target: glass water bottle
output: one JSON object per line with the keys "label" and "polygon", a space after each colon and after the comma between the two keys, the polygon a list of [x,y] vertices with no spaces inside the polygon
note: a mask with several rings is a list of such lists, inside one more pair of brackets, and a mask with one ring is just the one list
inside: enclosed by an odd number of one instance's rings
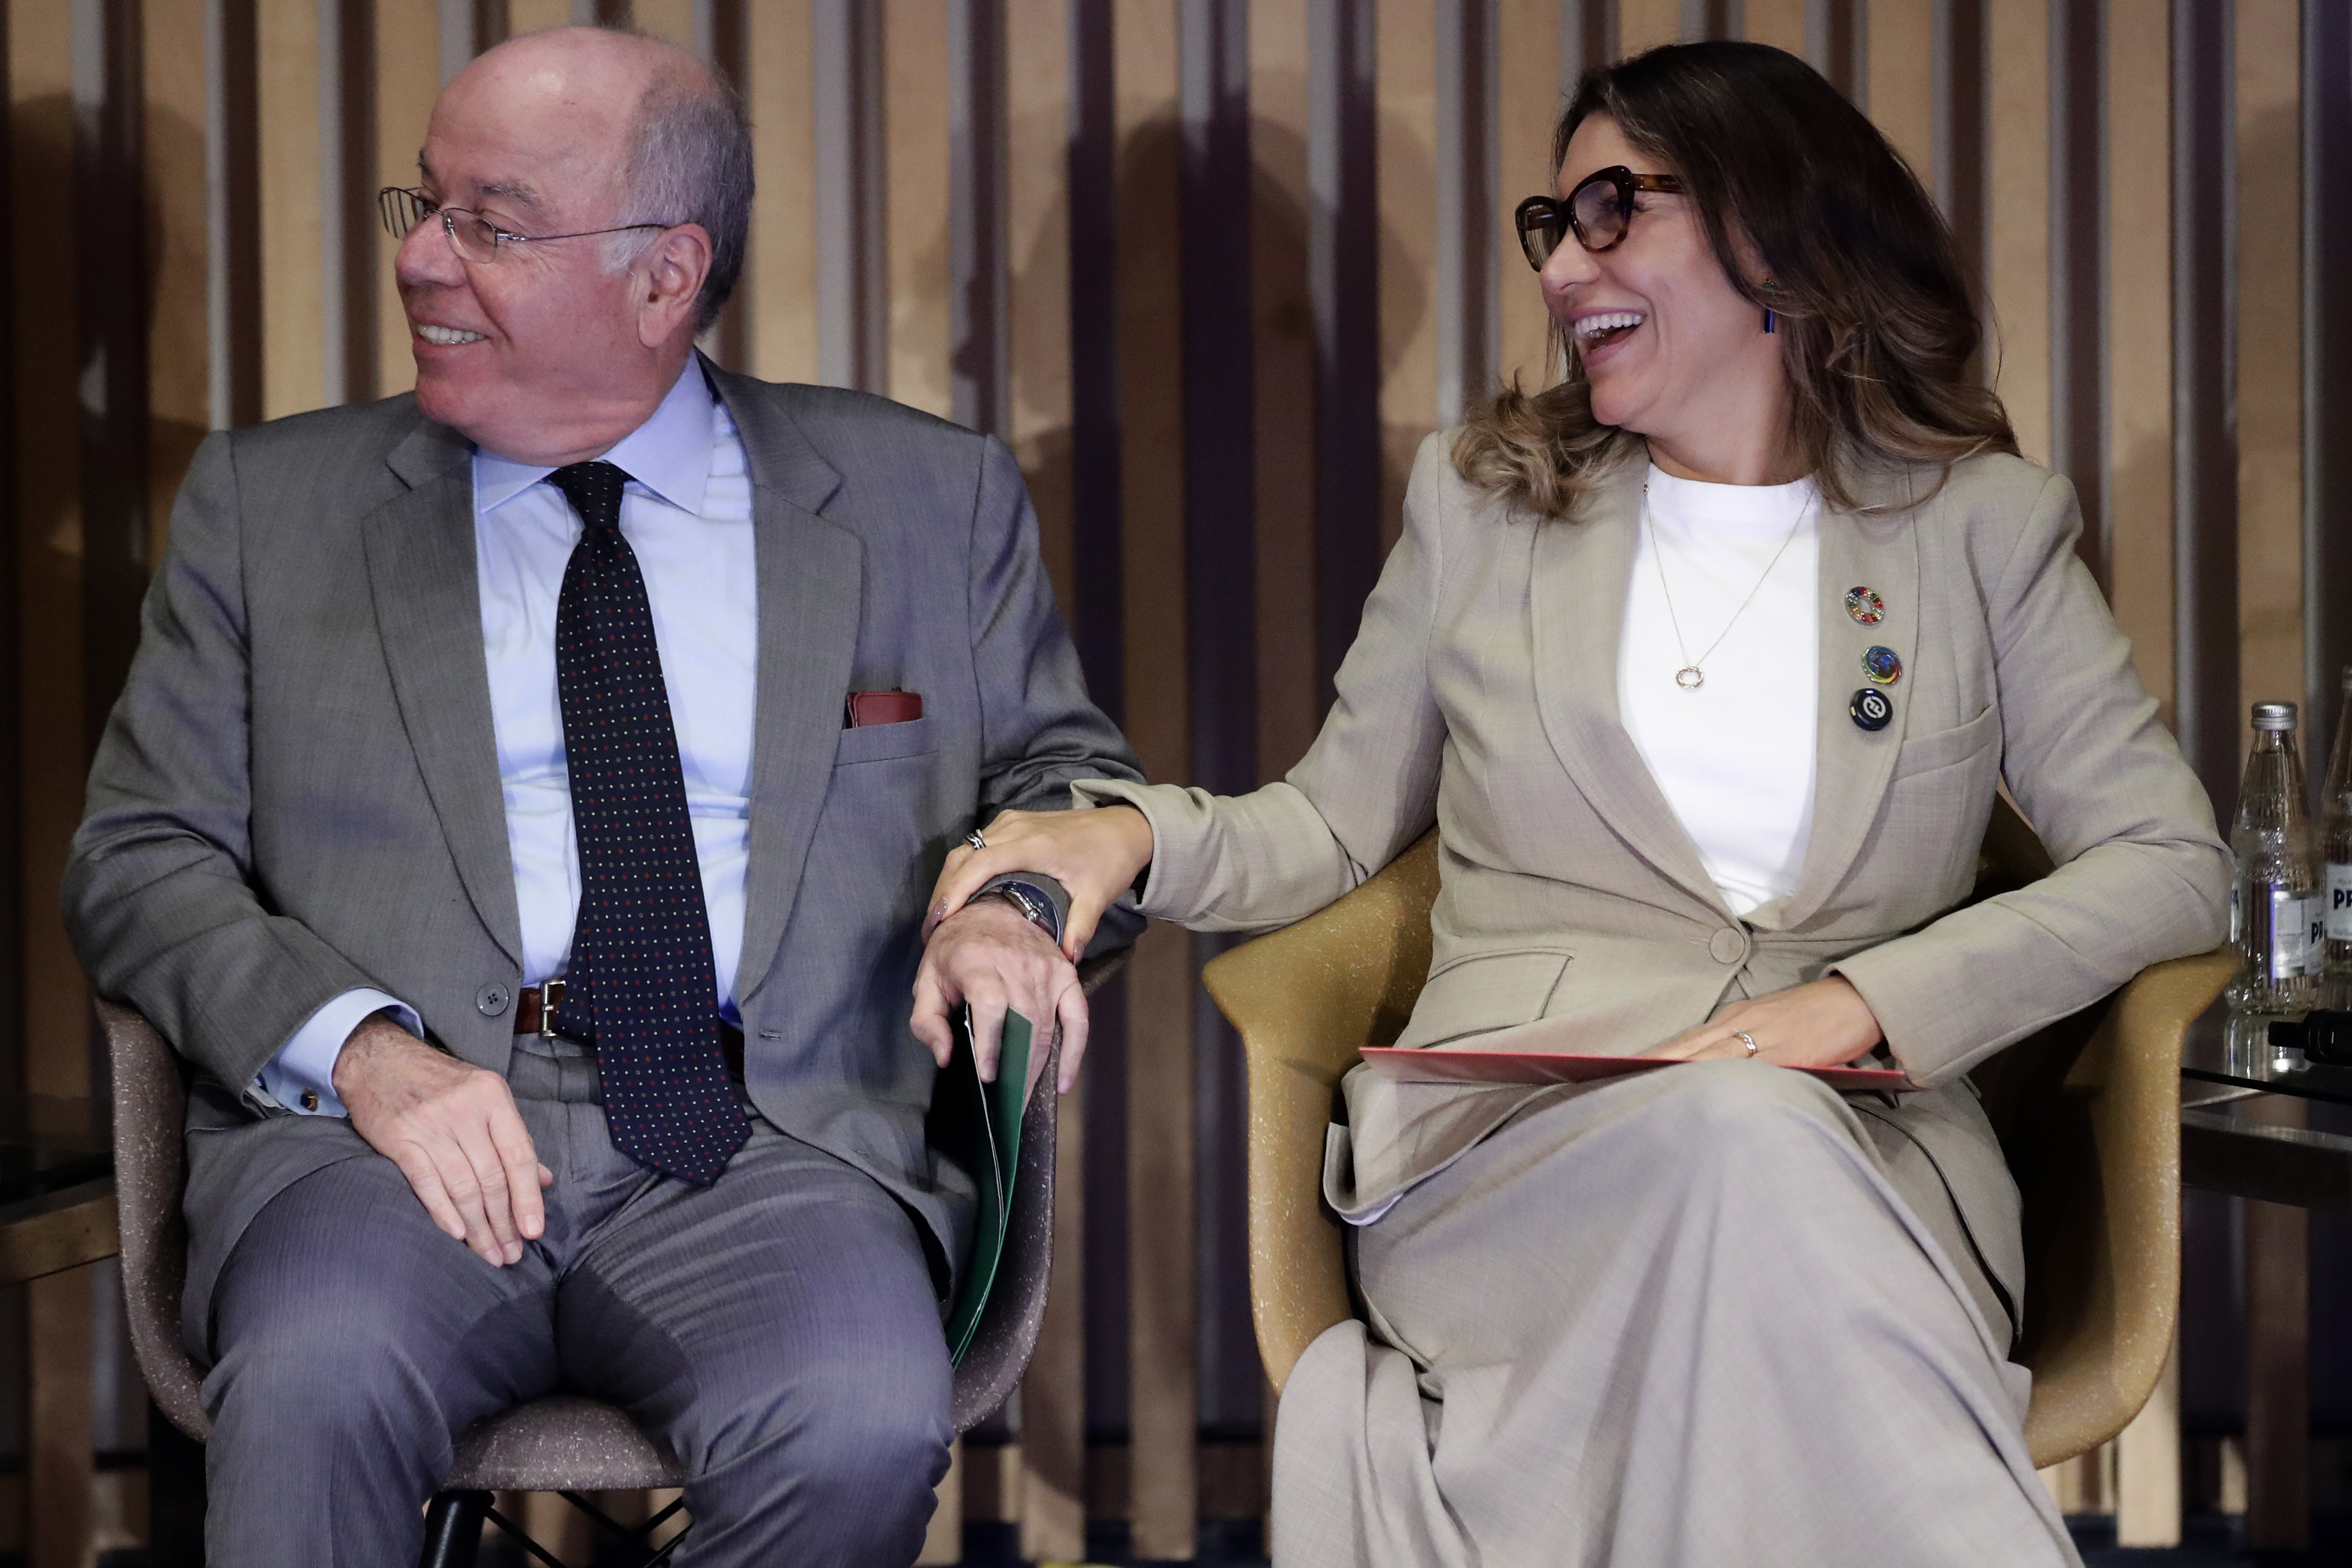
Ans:
{"label": "glass water bottle", "polygon": [[2318,879],[2305,806],[2305,780],[2295,737],[2298,711],[2293,703],[2269,702],[2253,705],[2255,740],[2242,778],[2231,843],[2236,863],[2231,923],[2242,963],[2228,995],[2233,1012],[2256,1015],[2299,1014],[2317,1005],[2322,931]]}

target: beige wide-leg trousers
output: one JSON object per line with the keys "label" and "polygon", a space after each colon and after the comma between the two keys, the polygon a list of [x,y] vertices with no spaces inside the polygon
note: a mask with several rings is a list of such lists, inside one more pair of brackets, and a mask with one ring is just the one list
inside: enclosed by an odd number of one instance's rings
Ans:
{"label": "beige wide-leg trousers", "polygon": [[1336,1325],[1309,1346],[1284,1392],[1277,1426],[1272,1525],[1275,1568],[1774,1568],[2020,1567],[2079,1562],[2021,1437],[2029,1374],[2005,1360],[2008,1324],[1989,1325],[1968,1280],[1893,1185],[1854,1110],[1803,1074],[1711,1062],[1622,1079],[1523,1113],[1357,1234],[1356,1272],[1370,1322]]}

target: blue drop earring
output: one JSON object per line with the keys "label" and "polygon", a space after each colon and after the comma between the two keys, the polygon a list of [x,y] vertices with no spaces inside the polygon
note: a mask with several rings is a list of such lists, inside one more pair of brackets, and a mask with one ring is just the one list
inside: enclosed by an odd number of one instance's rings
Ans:
{"label": "blue drop earring", "polygon": [[[1777,332],[1777,320],[1775,311],[1768,306],[1763,312],[1763,323],[1762,330],[1767,333]],[[1767,279],[1759,286],[1764,290],[1771,290],[1775,286],[1771,279]]]}

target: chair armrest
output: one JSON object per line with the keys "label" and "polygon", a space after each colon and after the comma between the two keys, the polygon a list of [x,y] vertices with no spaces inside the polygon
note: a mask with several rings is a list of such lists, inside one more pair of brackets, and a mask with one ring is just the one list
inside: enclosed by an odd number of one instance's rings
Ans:
{"label": "chair armrest", "polygon": [[1055,1037],[1024,1107],[1014,1190],[997,1278],[982,1312],[971,1349],[951,1380],[950,1417],[957,1433],[965,1432],[1001,1408],[1028,1368],[1046,1314],[1053,1258],[1059,1096],[1055,1090],[1060,1045]]}
{"label": "chair armrest", "polygon": [[2144,1407],[2162,1373],[2175,1331],[2179,1289],[2179,1068],[2188,1026],[2209,1007],[2237,966],[2235,950],[2224,948],[2150,966],[2125,986],[2066,1079],[2066,1098],[2087,1102],[2096,1189],[2080,1200],[2091,1206],[2077,1257],[2083,1274],[2052,1283],[2040,1302],[2029,1278],[2027,1316],[2035,1383],[2026,1433],[2035,1465],[2044,1467],[2088,1451],[2113,1437]]}
{"label": "chair armrest", "polygon": [[201,1441],[210,1430],[201,1400],[201,1381],[181,1342],[180,1323],[187,1246],[182,1203],[185,1183],[186,1090],[179,1058],[156,1030],[136,1012],[101,1000],[94,1005],[108,1045],[112,1085],[112,1123],[121,1234],[121,1265],[126,1312],[135,1359],[159,1409],[183,1432]]}
{"label": "chair armrest", "polygon": [[1358,889],[1314,916],[1219,956],[1202,971],[1207,990],[1244,1039],[1249,1102],[1248,1186],[1251,1290],[1259,1347],[1267,1375],[1278,1391],[1302,1351],[1319,1332],[1352,1315],[1339,1223],[1321,1205],[1320,1187],[1325,1130],[1333,1118],[1338,1083],[1367,1044],[1388,1044],[1400,1036],[1427,974],[1432,947],[1428,918],[1439,884],[1436,837],[1432,833]]}
{"label": "chair armrest", "polygon": [[1128,945],[1083,958],[1076,967],[1084,994],[1090,997],[1127,967],[1134,953],[1133,945]]}

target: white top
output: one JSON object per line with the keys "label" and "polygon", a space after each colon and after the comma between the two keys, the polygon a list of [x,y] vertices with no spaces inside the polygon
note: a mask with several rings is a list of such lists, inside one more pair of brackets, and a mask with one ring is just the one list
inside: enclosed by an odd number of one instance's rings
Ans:
{"label": "white top", "polygon": [[[1680,479],[1651,467],[1619,650],[1618,693],[1621,720],[1733,913],[1743,916],[1794,890],[1809,841],[1815,788],[1819,665],[1819,512],[1817,489],[1810,479],[1781,486],[1736,486]],[[1687,662],[1697,662],[1705,680],[1696,690],[1679,687],[1675,677]]]}

